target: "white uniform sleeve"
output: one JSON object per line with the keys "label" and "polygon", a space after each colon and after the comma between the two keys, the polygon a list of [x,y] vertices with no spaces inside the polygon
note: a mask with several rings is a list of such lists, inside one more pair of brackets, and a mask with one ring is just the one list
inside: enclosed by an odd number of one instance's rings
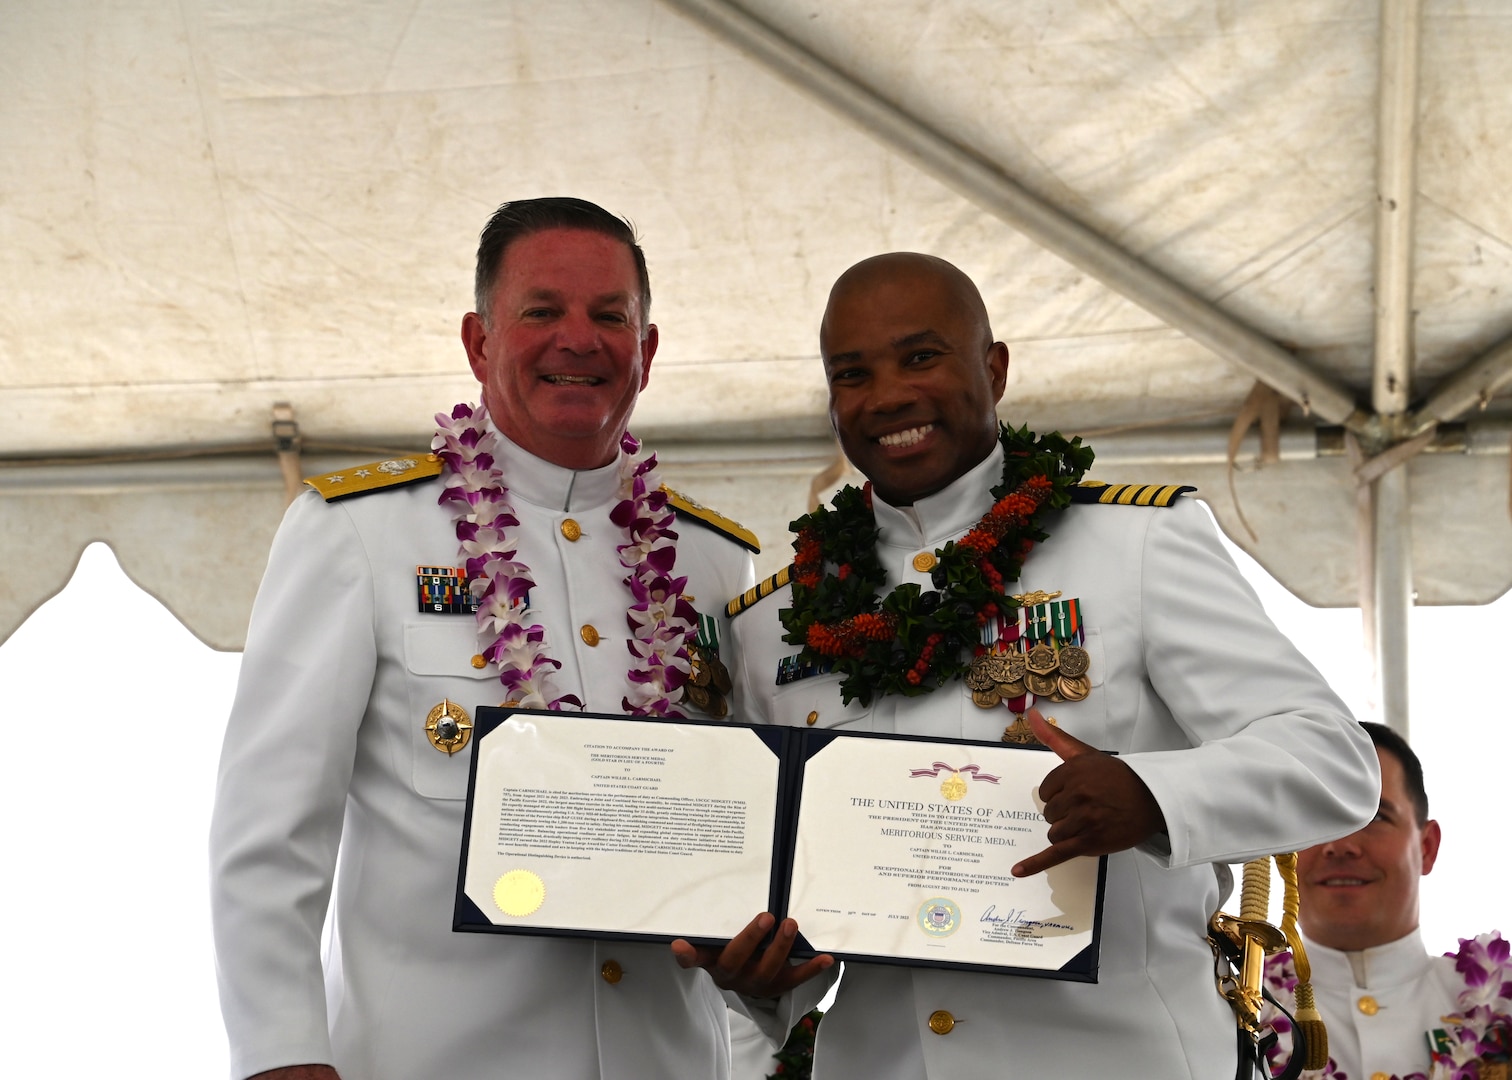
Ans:
{"label": "white uniform sleeve", "polygon": [[1143,553],[1142,633],[1148,678],[1190,746],[1130,753],[1124,759],[1152,791],[1165,816],[1169,848],[1164,861],[1173,868],[1204,862],[1236,862],[1274,852],[1296,850],[1350,833],[1369,821],[1379,806],[1379,768],[1371,742],[1321,676],[1273,624],[1227,554],[1201,507],[1184,501],[1175,508],[1149,515]]}
{"label": "white uniform sleeve", "polygon": [[252,615],[240,678],[223,748],[211,834],[212,906],[220,996],[228,1031],[234,1078],[282,1065],[331,1062],[320,946],[354,758],[356,735],[368,702],[376,663],[371,572],[347,512],[309,492],[293,503],[276,537]]}

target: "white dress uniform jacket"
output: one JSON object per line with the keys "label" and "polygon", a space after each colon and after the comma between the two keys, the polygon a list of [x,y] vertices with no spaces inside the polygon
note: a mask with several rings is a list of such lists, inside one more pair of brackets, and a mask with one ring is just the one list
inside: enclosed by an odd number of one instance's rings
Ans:
{"label": "white dress uniform jacket", "polygon": [[[1432,1032],[1444,1028],[1443,1017],[1458,1011],[1458,995],[1466,988],[1452,957],[1427,955],[1417,929],[1399,940],[1379,947],[1348,953],[1303,940],[1312,968],[1312,982],[1317,1006],[1327,1028],[1329,1055],[1335,1071],[1353,1080],[1380,1080],[1429,1072]],[[1291,1035],[1281,1034],[1277,1066],[1290,1059]],[[1303,1071],[1303,1078],[1323,1077],[1327,1070]]]}
{"label": "white dress uniform jacket", "polygon": [[[1173,508],[1077,504],[1046,519],[1049,539],[1032,550],[1014,593],[1041,590],[1080,599],[1093,689],[1083,702],[1041,706],[1065,731],[1099,748],[1118,752],[1150,789],[1164,814],[1168,834],[1156,845],[1109,857],[1098,984],[847,963],[835,1004],[819,1026],[814,1080],[936,1080],[1135,1077],[1227,1080],[1238,1066],[1233,1013],[1216,992],[1206,925],[1232,881],[1225,863],[1320,842],[1358,829],[1376,811],[1380,778],[1372,745],[1316,671],[1272,625],[1221,546],[1201,507],[1180,499]],[[842,704],[837,674],[775,685],[778,660],[799,650],[782,642],[778,611],[792,603],[786,586],[732,619],[749,715],[766,721],[995,742],[1013,718],[1006,708],[980,709],[958,682],[922,695]],[[953,484],[909,508],[893,508],[874,496],[881,559],[892,586],[909,580],[932,587],[912,558],[962,536],[990,508],[1003,457],[997,452]],[[934,1034],[927,1021],[939,1009],[958,1021],[946,1035]]]}
{"label": "white dress uniform jacket", "polygon": [[[729,1075],[726,1003],[705,972],[680,970],[666,946],[455,933],[451,929],[470,748],[451,757],[430,745],[422,724],[444,697],[468,710],[505,701],[495,667],[473,668],[479,648],[473,616],[419,613],[416,567],[459,565],[451,511],[437,505],[443,479],[328,504],[311,492],[294,501],[277,535],[251,621],[241,676],[224,746],[211,840],[217,965],[234,1078],[293,1063],[332,1063],[345,1080],[463,1080],[517,1076],[583,1080],[710,1079]],[[620,712],[629,666],[626,573],[614,549],[625,540],[608,515],[617,500],[617,466],[577,473],[537,459],[500,437],[503,473],[518,519],[518,551],[536,583],[530,601],[547,632],[548,654],[563,665],[553,680],[558,693],[575,693],[594,711]],[[750,555],[725,536],[681,516],[675,573],[686,577],[695,606],[723,621],[722,603],[753,580]],[[335,878],[329,948],[322,971],[321,938]],[[624,971],[615,984],[600,976],[609,959]],[[575,543],[561,529],[569,517],[582,528]],[[587,645],[582,627],[597,629],[597,645]],[[613,882],[605,882],[605,904],[614,903]]]}

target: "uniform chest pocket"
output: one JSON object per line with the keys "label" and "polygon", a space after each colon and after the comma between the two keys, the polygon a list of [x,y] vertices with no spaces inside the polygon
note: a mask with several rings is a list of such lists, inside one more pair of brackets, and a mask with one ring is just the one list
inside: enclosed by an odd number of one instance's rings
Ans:
{"label": "uniform chest pocket", "polygon": [[406,669],[413,675],[428,676],[452,676],[476,680],[485,680],[497,677],[487,667],[475,668],[472,661],[477,652],[476,625],[471,617],[457,616],[436,616],[433,622],[407,625],[404,631],[404,653]]}
{"label": "uniform chest pocket", "polygon": [[462,616],[437,616],[429,621],[409,624],[404,629],[404,657],[409,714],[404,721],[407,729],[402,735],[410,759],[412,783],[417,794],[431,799],[464,800],[472,748],[472,743],[449,755],[433,746],[424,727],[429,712],[446,699],[460,706],[473,719],[479,706],[500,704],[504,695],[492,666],[475,667],[472,661],[478,650],[474,619]]}

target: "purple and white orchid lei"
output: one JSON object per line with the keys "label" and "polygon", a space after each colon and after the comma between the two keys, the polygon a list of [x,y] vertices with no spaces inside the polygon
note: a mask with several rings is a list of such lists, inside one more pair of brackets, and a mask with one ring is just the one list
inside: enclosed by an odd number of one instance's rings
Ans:
{"label": "purple and white orchid lei", "polygon": [[[1505,1075],[1512,1048],[1512,946],[1495,931],[1460,941],[1460,950],[1452,955],[1466,986],[1457,997],[1458,1013],[1441,1018],[1450,1044],[1449,1051],[1432,1050],[1428,1072],[1415,1072],[1391,1080],[1487,1080],[1490,1065]],[[1291,952],[1285,950],[1266,962],[1265,980],[1274,997],[1289,1007],[1294,1003],[1297,980]],[[1280,1034],[1289,1035],[1292,1027],[1284,1015],[1267,1003],[1261,1020]],[[1331,1058],[1324,1070],[1303,1072],[1306,1079],[1349,1080]],[[1285,1046],[1274,1045],[1268,1059],[1273,1070],[1284,1064],[1290,1053],[1289,1040]]]}
{"label": "purple and white orchid lei", "polygon": [[1466,983],[1457,1000],[1458,1013],[1444,1019],[1451,1046],[1448,1053],[1433,1052],[1429,1080],[1485,1080],[1484,1063],[1501,1063],[1501,1075],[1507,1075],[1507,1064],[1512,1055],[1512,947],[1495,931],[1468,939],[1460,939],[1460,950],[1454,955],[1457,969]]}
{"label": "purple and white orchid lei", "polygon": [[[510,530],[519,526],[499,467],[496,440],[483,405],[461,404],[435,417],[438,429],[431,447],[449,471],[449,481],[438,501],[453,506],[459,556],[478,604],[477,627],[485,659],[496,664],[510,703],[526,708],[585,707],[575,694],[555,695],[550,677],[562,664],[548,656],[545,628],[535,621],[527,600],[535,583],[526,564],[517,558],[517,545]],[[631,596],[626,619],[633,636],[627,643],[632,657],[627,674],[629,692],[621,702],[627,714],[685,718],[677,706],[691,670],[688,645],[697,631],[698,615],[682,594],[687,578],[673,578],[677,533],[669,527],[676,518],[658,481],[655,454],[637,460],[640,443],[627,432],[621,439],[619,500],[610,513],[611,520],[623,530],[628,542],[617,547],[621,563],[630,571],[624,582]]]}

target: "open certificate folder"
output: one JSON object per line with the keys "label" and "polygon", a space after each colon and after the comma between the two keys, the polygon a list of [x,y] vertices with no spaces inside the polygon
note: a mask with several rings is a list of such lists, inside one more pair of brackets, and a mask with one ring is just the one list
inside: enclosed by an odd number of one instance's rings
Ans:
{"label": "open certificate folder", "polygon": [[1050,752],[1006,745],[839,731],[484,708],[478,711],[454,923],[455,930],[714,943],[730,939],[762,910],[798,920],[797,956],[826,952],[846,960],[966,968],[1095,982],[1105,858],[1078,858],[1030,878],[1014,879],[1008,867],[1048,845],[1037,785],[1059,760]]}

